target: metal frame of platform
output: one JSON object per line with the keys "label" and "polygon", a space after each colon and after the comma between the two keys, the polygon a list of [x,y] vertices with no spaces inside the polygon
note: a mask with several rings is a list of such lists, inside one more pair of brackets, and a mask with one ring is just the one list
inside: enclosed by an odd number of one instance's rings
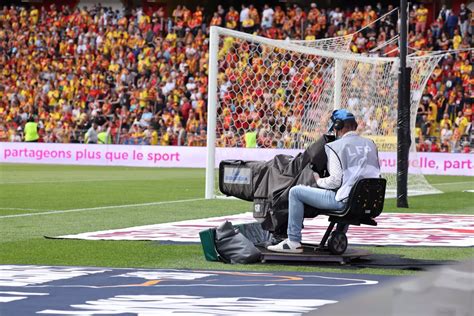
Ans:
{"label": "metal frame of platform", "polygon": [[280,261],[303,262],[334,262],[339,263],[343,265],[348,263],[352,260],[362,257],[368,256],[372,253],[366,250],[357,248],[348,248],[343,254],[339,255],[334,255],[329,252],[329,250],[322,249],[318,249],[317,246],[313,246],[303,245],[304,252],[300,254],[287,253],[283,253],[273,252],[263,248],[258,248],[262,253],[262,262],[264,263],[268,261]]}

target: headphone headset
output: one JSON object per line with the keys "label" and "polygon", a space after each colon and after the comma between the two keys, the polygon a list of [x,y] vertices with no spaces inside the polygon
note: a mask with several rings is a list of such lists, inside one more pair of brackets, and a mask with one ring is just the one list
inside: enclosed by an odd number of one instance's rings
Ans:
{"label": "headphone headset", "polygon": [[333,128],[337,131],[339,131],[343,129],[344,127],[344,121],[340,119],[336,119],[334,122]]}

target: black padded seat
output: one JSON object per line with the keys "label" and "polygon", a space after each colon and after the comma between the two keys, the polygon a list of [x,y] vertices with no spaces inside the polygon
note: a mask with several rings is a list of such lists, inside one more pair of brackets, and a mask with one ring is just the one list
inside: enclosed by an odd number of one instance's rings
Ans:
{"label": "black padded seat", "polygon": [[[380,215],[383,209],[385,196],[386,184],[386,180],[382,178],[365,178],[357,181],[351,190],[346,207],[342,210],[330,210],[320,211],[319,215],[328,215],[330,224],[319,246],[319,249],[329,249],[331,253],[339,255],[345,252],[348,244],[346,235],[349,225],[362,225],[360,224],[375,226],[377,225],[375,218]],[[333,232],[333,228],[337,224],[336,228]]]}

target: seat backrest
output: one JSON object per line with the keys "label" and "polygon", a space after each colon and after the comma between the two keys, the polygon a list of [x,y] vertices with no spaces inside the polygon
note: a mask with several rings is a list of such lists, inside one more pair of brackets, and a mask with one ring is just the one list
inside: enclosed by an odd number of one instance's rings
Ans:
{"label": "seat backrest", "polygon": [[383,210],[386,186],[386,179],[382,178],[365,178],[357,181],[351,190],[347,206],[347,212],[353,216],[350,217],[367,218],[374,218],[380,215]]}

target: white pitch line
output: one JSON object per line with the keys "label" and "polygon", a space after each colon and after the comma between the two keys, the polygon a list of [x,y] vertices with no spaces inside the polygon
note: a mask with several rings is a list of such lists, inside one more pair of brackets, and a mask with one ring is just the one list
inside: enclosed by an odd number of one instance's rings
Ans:
{"label": "white pitch line", "polygon": [[197,199],[177,200],[173,201],[153,202],[149,203],[133,204],[126,205],[106,206],[102,207],[84,208],[64,210],[54,210],[43,212],[33,213],[19,214],[0,216],[0,219],[7,218],[23,217],[44,215],[67,213],[84,211],[101,210],[107,209],[126,208],[135,207],[150,206],[168,204],[188,202],[199,201],[204,200],[204,198],[199,198]]}
{"label": "white pitch line", "polygon": [[0,207],[1,210],[18,210],[29,211],[33,211],[37,212],[38,211],[43,211],[39,209],[23,208],[8,208]]}
{"label": "white pitch line", "polygon": [[151,181],[155,179],[127,179],[123,178],[125,179],[90,179],[68,180],[55,180],[33,181],[22,181],[4,182],[0,182],[0,185],[12,185],[19,184],[17,185],[28,184],[35,184],[56,183],[66,183],[87,182],[102,182],[123,181]]}
{"label": "white pitch line", "polygon": [[456,182],[444,183],[440,183],[432,184],[430,185],[437,186],[444,185],[448,185],[465,184],[473,184],[474,186],[474,178],[473,181],[461,182]]}

